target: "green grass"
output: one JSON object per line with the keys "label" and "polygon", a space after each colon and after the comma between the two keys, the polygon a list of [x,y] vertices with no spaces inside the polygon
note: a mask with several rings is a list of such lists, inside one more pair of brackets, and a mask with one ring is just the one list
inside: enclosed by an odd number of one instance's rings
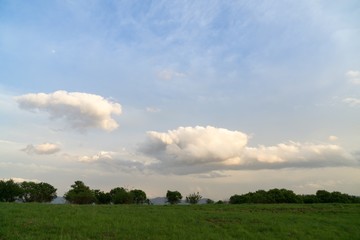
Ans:
{"label": "green grass", "polygon": [[268,239],[360,239],[360,204],[327,204],[305,205],[205,205],[183,206],[148,206],[126,205],[112,205],[96,206],[33,204],[0,203],[0,240],[23,239],[142,239]]}

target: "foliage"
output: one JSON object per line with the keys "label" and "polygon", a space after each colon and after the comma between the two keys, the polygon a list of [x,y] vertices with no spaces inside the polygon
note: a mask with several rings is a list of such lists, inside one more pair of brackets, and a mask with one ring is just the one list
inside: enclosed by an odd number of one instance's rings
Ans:
{"label": "foliage", "polygon": [[113,204],[129,204],[133,203],[133,198],[130,192],[126,189],[122,187],[119,187],[115,188],[110,191],[111,199],[111,200]]}
{"label": "foliage", "polygon": [[70,190],[64,195],[65,199],[71,203],[78,204],[90,204],[95,202],[96,200],[94,192],[87,186],[81,181],[75,181],[75,184],[71,185],[71,188],[73,189]]}
{"label": "foliage", "polygon": [[111,197],[110,193],[106,193],[102,191],[98,190],[93,190],[93,191],[96,201],[97,204],[110,204],[111,202]]}
{"label": "foliage", "polygon": [[21,189],[22,187],[22,192],[21,199],[25,202],[51,202],[55,197],[56,199],[56,189],[51,185],[47,183],[41,182],[42,183],[28,182],[25,181],[20,184]]}
{"label": "foliage", "polygon": [[0,202],[13,202],[22,195],[22,190],[20,186],[11,179],[6,181],[0,180]]}
{"label": "foliage", "polygon": [[188,195],[187,197],[186,195],[186,202],[192,204],[197,204],[200,200],[202,197],[199,193],[198,191],[197,193],[193,193]]}
{"label": "foliage", "polygon": [[234,195],[230,197],[230,203],[233,204],[258,203],[360,203],[360,197],[352,196],[338,192],[333,192],[331,193],[324,190],[320,190],[316,192],[316,195],[296,195],[293,191],[284,189],[272,189],[268,191],[260,190],[254,192],[250,192],[246,194],[240,195]]}
{"label": "foliage", "polygon": [[176,204],[180,202],[182,198],[182,196],[180,192],[176,191],[172,191],[168,190],[166,195],[167,201],[168,202],[171,204]]}
{"label": "foliage", "polygon": [[142,204],[147,203],[147,197],[145,192],[141,190],[137,189],[133,189],[135,190],[131,190],[130,193],[132,197],[132,202],[136,204]]}

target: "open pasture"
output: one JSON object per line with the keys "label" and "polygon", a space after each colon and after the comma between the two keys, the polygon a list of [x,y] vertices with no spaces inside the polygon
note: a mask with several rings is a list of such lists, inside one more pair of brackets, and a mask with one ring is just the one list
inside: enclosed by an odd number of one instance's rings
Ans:
{"label": "open pasture", "polygon": [[360,239],[360,204],[316,204],[312,205],[294,204],[262,205],[216,205],[172,205],[156,206],[134,205],[61,205],[0,203],[0,240],[37,239],[152,239],[300,239]]}

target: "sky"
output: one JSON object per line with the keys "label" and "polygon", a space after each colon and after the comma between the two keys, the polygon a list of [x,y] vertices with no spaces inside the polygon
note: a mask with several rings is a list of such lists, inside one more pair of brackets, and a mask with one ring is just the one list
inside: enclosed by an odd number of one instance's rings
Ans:
{"label": "sky", "polygon": [[63,195],[77,179],[94,189],[108,191],[116,187],[144,190],[150,198],[165,196],[167,190],[178,190],[185,196],[194,192],[216,200],[224,200],[235,194],[241,194],[261,189],[286,188],[300,194],[313,194],[321,188],[360,196],[360,1],[311,0],[291,1],[280,0],[196,1],[162,1],[62,0],[44,1],[0,0],[0,179],[10,179],[47,182],[57,188],[59,196]]}

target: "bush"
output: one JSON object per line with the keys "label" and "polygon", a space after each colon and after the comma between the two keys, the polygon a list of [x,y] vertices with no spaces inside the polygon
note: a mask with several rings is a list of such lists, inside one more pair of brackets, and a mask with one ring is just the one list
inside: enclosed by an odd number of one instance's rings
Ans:
{"label": "bush", "polygon": [[202,197],[199,193],[198,191],[197,193],[193,193],[188,195],[187,197],[186,195],[186,202],[192,204],[197,204]]}

